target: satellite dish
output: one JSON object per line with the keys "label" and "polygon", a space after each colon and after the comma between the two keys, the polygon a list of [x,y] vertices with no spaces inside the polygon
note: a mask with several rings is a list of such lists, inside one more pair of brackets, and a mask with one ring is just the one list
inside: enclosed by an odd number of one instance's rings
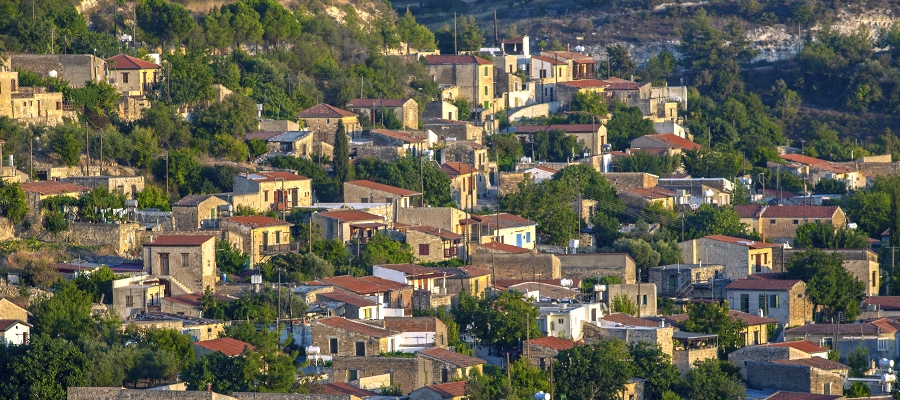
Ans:
{"label": "satellite dish", "polygon": [[58,72],[56,70],[52,70],[48,72],[48,76],[54,78],[58,76]]}

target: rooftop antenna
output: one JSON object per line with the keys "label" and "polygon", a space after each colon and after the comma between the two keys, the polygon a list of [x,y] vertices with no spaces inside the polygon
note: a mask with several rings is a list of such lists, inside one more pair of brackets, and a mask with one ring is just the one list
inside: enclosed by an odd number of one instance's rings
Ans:
{"label": "rooftop antenna", "polygon": [[497,20],[497,12],[495,8],[494,13],[494,24],[495,42],[495,46],[500,47],[500,43],[499,38]]}

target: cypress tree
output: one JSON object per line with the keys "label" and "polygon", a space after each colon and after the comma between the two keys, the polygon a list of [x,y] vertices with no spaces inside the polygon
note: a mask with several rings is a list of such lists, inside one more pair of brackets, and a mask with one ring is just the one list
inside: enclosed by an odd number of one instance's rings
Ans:
{"label": "cypress tree", "polygon": [[349,163],[349,147],[348,138],[345,131],[345,127],[342,121],[338,121],[338,126],[333,145],[333,168],[335,179],[339,186],[339,192],[343,198],[343,183],[353,179],[354,172]]}

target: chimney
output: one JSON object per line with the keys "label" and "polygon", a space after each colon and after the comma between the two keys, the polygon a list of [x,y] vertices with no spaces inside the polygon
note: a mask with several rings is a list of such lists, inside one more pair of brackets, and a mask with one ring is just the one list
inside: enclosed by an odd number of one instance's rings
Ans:
{"label": "chimney", "polygon": [[211,383],[207,383],[207,387],[206,391],[209,392],[211,392]]}

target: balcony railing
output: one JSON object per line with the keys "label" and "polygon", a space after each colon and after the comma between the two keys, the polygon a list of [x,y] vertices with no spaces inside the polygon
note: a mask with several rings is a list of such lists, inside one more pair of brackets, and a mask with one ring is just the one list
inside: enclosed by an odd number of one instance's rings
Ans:
{"label": "balcony railing", "polygon": [[260,254],[267,255],[272,255],[288,253],[295,252],[299,252],[301,247],[300,242],[292,242],[290,243],[263,245],[260,246]]}

